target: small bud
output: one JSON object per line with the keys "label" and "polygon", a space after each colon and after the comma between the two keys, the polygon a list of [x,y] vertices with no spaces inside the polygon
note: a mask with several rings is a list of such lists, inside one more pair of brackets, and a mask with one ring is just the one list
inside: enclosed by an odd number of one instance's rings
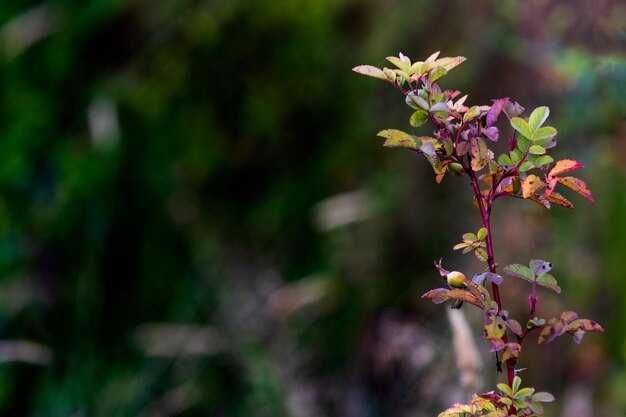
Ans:
{"label": "small bud", "polygon": [[464,173],[464,170],[461,164],[455,162],[450,164],[449,164],[448,168],[450,172],[454,175],[460,176],[461,175]]}
{"label": "small bud", "polygon": [[462,288],[464,285],[466,278],[464,274],[458,271],[452,271],[446,276],[447,282],[451,287],[458,288]]}

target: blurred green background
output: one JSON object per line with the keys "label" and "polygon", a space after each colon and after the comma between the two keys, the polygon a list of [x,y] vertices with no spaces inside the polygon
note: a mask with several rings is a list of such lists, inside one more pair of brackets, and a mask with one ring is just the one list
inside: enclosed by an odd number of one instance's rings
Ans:
{"label": "blurred green background", "polygon": [[[468,400],[468,387],[460,382],[446,310],[418,297],[441,282],[431,262],[444,256],[444,266],[476,274],[481,266],[451,249],[462,233],[480,228],[466,181],[448,177],[438,187],[426,162],[402,151],[383,149],[375,133],[384,128],[407,128],[410,111],[399,94],[383,83],[350,72],[358,64],[384,65],[384,57],[400,52],[419,60],[440,49],[444,56],[465,55],[469,60],[442,80],[443,87],[464,90],[475,105],[508,95],[528,108],[548,104],[561,141],[554,156],[575,158],[588,166],[581,174],[594,191],[595,205],[569,194],[577,208],[546,211],[530,202],[505,201],[494,212],[496,256],[501,264],[544,258],[552,261],[564,296],[541,293],[539,313],[546,318],[570,308],[605,325],[606,334],[589,334],[580,346],[564,338],[547,347],[526,345],[520,362],[525,383],[554,393],[559,400],[548,408],[549,416],[614,417],[626,415],[626,117],[626,3],[612,0],[450,0],[324,0],[34,1],[17,0],[0,4],[0,409],[1,416],[147,416],[292,417],[433,416],[453,402]],[[475,340],[483,360],[474,360],[475,388],[488,390],[499,376],[485,342]],[[523,287],[509,284],[502,297],[511,311],[526,315]],[[480,316],[466,308],[473,335],[480,336]]]}

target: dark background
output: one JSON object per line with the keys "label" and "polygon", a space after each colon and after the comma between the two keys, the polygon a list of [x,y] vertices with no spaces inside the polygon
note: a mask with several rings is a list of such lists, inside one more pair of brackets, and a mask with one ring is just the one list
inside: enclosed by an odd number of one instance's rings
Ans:
{"label": "dark background", "polygon": [[[545,210],[527,201],[503,201],[494,211],[496,256],[501,265],[538,258],[551,260],[564,295],[540,294],[540,314],[548,318],[570,308],[605,325],[606,334],[589,334],[580,346],[564,338],[547,347],[525,344],[520,363],[524,383],[557,395],[547,414],[608,417],[626,415],[626,182],[626,106],[625,5],[620,1],[492,0],[461,1],[391,0],[54,1],[42,2],[15,0],[0,6],[0,416],[321,416],[433,416],[452,403],[470,398],[459,381],[446,310],[418,297],[440,283],[432,262],[444,256],[444,265],[473,275],[481,266],[451,249],[463,233],[481,227],[465,179],[447,178],[437,187],[428,163],[405,151],[383,149],[375,133],[384,128],[408,129],[410,111],[399,94],[385,84],[350,72],[358,64],[384,65],[384,57],[402,52],[417,61],[440,49],[444,56],[465,55],[469,60],[442,80],[443,87],[464,90],[472,104],[487,104],[491,98],[512,97],[528,109],[548,104],[560,141],[554,156],[575,158],[588,166],[579,174],[594,190],[595,205],[568,193],[577,208]],[[524,286],[506,282],[503,297],[506,305],[520,320],[526,312]],[[483,357],[479,390],[490,390],[498,376],[486,343],[476,340]],[[478,312],[465,307],[475,338],[481,333]]]}

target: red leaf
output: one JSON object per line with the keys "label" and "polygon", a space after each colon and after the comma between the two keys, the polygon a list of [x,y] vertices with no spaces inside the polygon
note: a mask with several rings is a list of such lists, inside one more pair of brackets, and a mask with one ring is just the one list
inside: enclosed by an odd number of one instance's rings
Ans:
{"label": "red leaf", "polygon": [[551,176],[556,176],[560,174],[584,167],[584,165],[574,160],[568,159],[564,159],[566,160],[561,160],[556,163],[551,170],[548,175]]}
{"label": "red leaf", "polygon": [[545,194],[546,196],[550,196],[554,189],[558,181],[558,177],[554,177],[548,176],[547,179],[547,184]]}
{"label": "red leaf", "polygon": [[474,294],[466,290],[460,289],[451,289],[440,288],[429,291],[422,296],[422,298],[428,298],[432,299],[434,304],[440,304],[446,301],[451,300],[457,300],[467,302],[482,308],[482,303],[478,300]]}
{"label": "red leaf", "polygon": [[542,206],[547,209],[551,209],[551,205],[549,201],[543,196],[539,195],[533,195],[529,197],[530,200]]}
{"label": "red leaf", "polygon": [[559,177],[558,180],[560,183],[571,189],[579,194],[593,202],[593,197],[591,192],[587,185],[583,180],[573,177]]}
{"label": "red leaf", "polygon": [[573,204],[568,200],[560,194],[556,192],[552,192],[549,196],[547,192],[545,198],[551,203],[552,203],[568,208],[574,208]]}

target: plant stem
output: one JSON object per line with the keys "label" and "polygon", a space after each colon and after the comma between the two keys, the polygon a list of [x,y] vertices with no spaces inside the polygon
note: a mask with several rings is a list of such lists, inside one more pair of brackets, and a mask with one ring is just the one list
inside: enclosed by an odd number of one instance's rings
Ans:
{"label": "plant stem", "polygon": [[[468,172],[480,212],[483,227],[487,230],[486,242],[488,258],[489,272],[496,273],[496,266],[493,249],[492,232],[491,234],[490,222],[491,206],[493,202],[492,198],[485,199],[479,187],[475,172],[471,167],[471,161]],[[515,376],[514,365],[510,360],[505,361],[507,369],[507,374],[508,384],[512,387],[513,380]],[[492,287],[493,297],[498,306],[498,311],[502,310],[501,300],[498,285],[492,282]],[[508,343],[508,337],[505,331],[502,339],[504,343]]]}

